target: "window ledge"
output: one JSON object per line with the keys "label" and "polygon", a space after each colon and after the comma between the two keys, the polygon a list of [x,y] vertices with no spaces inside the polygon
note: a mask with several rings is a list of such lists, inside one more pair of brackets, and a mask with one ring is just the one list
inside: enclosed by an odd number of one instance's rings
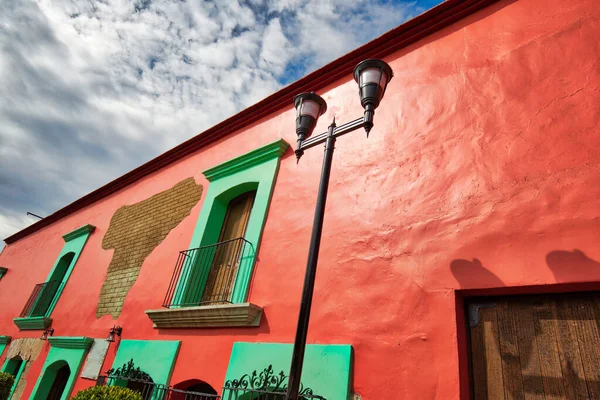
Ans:
{"label": "window ledge", "polygon": [[242,303],[240,304],[227,304],[187,307],[167,309],[149,310],[145,311],[154,324],[154,328],[212,328],[235,327],[259,327],[262,314],[262,307],[249,303]]}
{"label": "window ledge", "polygon": [[37,317],[13,318],[15,325],[21,330],[42,330],[46,329],[50,326],[52,322],[52,318],[43,316]]}

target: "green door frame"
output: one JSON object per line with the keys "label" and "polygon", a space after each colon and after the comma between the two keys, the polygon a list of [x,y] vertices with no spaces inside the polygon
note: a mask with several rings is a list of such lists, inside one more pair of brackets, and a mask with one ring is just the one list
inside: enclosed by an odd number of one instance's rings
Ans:
{"label": "green door frame", "polygon": [[[251,190],[257,190],[244,238],[251,244],[245,247],[234,284],[231,302],[242,303],[246,301],[254,264],[258,250],[281,158],[290,145],[282,139],[276,141],[202,172],[210,183],[199,217],[188,249],[192,249],[217,243],[229,201],[238,196]],[[174,305],[190,303],[191,292],[202,294],[211,263],[206,262],[202,263],[202,270],[198,271],[195,259],[185,264],[174,295]],[[190,282],[198,282],[201,288],[190,288]]]}
{"label": "green door frame", "polygon": [[48,337],[51,347],[32,393],[30,399],[35,400],[45,400],[53,382],[52,374],[57,364],[67,363],[71,372],[62,396],[60,400],[66,400],[70,398],[70,395],[78,376],[85,357],[93,342],[93,338],[83,337]]}
{"label": "green door frame", "polygon": [[[10,393],[8,397],[10,400],[15,390],[24,371],[26,365],[28,361],[26,360],[21,358],[22,363],[21,364],[19,368],[19,369],[15,375],[14,382],[11,388]],[[7,359],[4,364],[2,368],[2,372],[6,372],[10,365],[10,362],[15,360],[11,359]]]}

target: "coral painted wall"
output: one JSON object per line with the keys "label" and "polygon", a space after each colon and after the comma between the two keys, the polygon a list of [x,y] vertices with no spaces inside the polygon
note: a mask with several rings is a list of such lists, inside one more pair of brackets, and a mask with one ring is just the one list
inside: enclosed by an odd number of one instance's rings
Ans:
{"label": "coral painted wall", "polygon": [[[462,299],[471,294],[531,292],[598,288],[600,280],[600,106],[600,9],[596,0],[503,0],[386,58],[396,74],[375,117],[375,126],[368,140],[361,131],[340,139],[336,147],[308,342],[352,344],[354,351],[353,391],[365,399],[456,399],[468,396],[468,372],[465,367]],[[61,235],[87,223],[96,225],[53,313],[55,335],[105,337],[113,324],[123,326],[123,339],[182,340],[171,384],[196,377],[219,389],[223,384],[233,342],[293,342],[323,151],[308,150],[297,166],[291,149],[282,158],[248,299],[264,308],[263,322],[259,328],[187,330],[181,329],[155,330],[143,310],[160,307],[179,251],[188,247],[205,195],[192,209],[191,214],[175,227],[146,259],[117,320],[108,315],[96,318],[99,295],[114,251],[102,249],[102,241],[113,215],[121,206],[138,203],[192,175],[198,185],[209,186],[200,172],[282,137],[294,144],[294,111],[291,107],[230,136],[91,206],[6,247],[0,256],[0,265],[10,268],[0,283],[0,334],[15,337],[38,337],[40,332],[19,332],[11,320],[21,311],[35,283],[43,282],[63,244]],[[333,116],[342,123],[363,114],[350,70],[346,78],[319,91],[329,104],[328,112],[318,121],[317,132],[324,131]],[[30,370],[23,399],[29,396],[48,350],[46,346]],[[111,345],[105,367],[111,366],[117,344]],[[93,385],[93,381],[78,380],[75,390]]]}

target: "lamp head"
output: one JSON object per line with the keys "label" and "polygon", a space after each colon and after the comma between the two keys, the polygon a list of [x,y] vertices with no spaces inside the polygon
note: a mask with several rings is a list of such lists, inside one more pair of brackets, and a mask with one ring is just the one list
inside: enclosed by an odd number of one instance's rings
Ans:
{"label": "lamp head", "polygon": [[379,106],[380,102],[384,96],[387,85],[393,77],[393,72],[390,66],[382,60],[376,59],[368,59],[359,63],[354,70],[354,78],[359,86],[359,93],[362,105],[365,110],[365,129],[368,134],[373,125],[373,118],[375,109]]}
{"label": "lamp head", "polygon": [[295,152],[298,159],[302,156],[303,152],[300,148],[303,141],[311,136],[316,125],[318,118],[327,111],[327,105],[324,99],[312,91],[307,93],[302,93],[294,97],[294,106],[296,110],[296,130],[298,145]]}

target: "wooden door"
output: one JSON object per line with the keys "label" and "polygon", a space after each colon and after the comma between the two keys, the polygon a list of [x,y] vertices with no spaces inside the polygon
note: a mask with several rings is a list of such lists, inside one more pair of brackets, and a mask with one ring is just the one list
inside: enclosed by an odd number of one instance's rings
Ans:
{"label": "wooden door", "polygon": [[256,191],[252,191],[243,194],[235,198],[229,202],[228,207],[219,238],[218,244],[214,249],[214,255],[202,298],[202,303],[213,303],[228,302],[231,297],[233,286],[239,265],[239,263],[244,246],[243,238],[246,230],[251,210],[255,196]]}
{"label": "wooden door", "polygon": [[600,294],[578,294],[574,295],[536,296],[494,299],[490,302],[469,304],[469,317],[473,400],[525,399],[530,400],[555,399],[600,399]]}

